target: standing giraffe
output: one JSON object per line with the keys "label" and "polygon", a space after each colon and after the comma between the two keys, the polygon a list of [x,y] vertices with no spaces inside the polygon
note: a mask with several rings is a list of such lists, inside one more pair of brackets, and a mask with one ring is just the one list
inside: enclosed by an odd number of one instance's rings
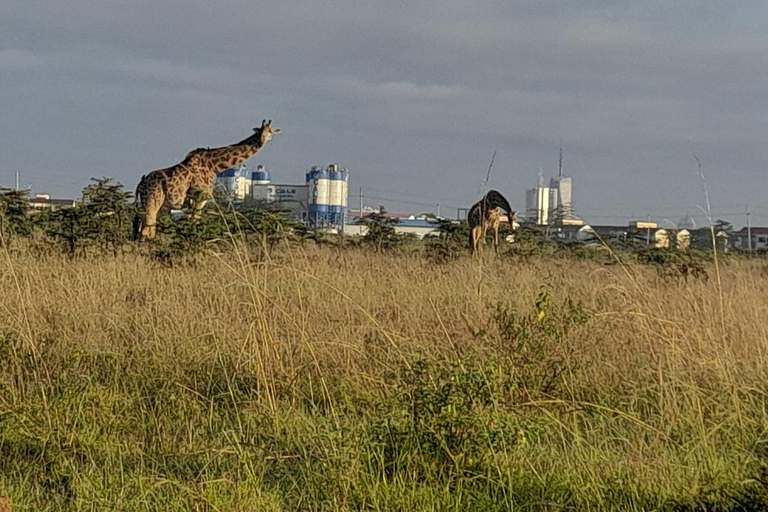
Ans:
{"label": "standing giraffe", "polygon": [[134,221],[134,238],[145,237],[150,239],[155,237],[157,216],[161,209],[180,209],[186,204],[194,207],[194,216],[199,214],[208,199],[194,202],[189,193],[194,190],[199,190],[208,198],[212,197],[215,179],[218,174],[243,162],[260,150],[281,129],[272,127],[272,121],[263,120],[262,126],[254,129],[254,134],[238,143],[218,148],[198,148],[188,153],[183,161],[171,167],[153,171],[141,178],[136,190],[136,204],[144,211],[143,218],[139,212]]}
{"label": "standing giraffe", "polygon": [[494,230],[494,248],[498,250],[499,241],[498,236],[498,231],[500,224],[500,217],[502,209],[506,211],[510,227],[514,228],[514,220],[517,212],[512,211],[508,201],[497,191],[491,190],[478,202],[473,205],[470,209],[467,217],[470,230],[469,243],[474,255],[480,246],[484,243],[487,232],[490,227]]}

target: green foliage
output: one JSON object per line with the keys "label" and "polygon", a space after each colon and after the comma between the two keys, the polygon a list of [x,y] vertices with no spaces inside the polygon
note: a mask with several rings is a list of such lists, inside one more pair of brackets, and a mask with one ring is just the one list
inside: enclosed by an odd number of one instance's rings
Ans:
{"label": "green foliage", "polygon": [[71,258],[87,255],[93,249],[117,254],[130,239],[132,208],[127,202],[131,195],[123,190],[123,184],[113,183],[111,178],[92,178],[92,182],[83,191],[82,200],[74,207],[41,214],[40,221],[45,233],[59,243],[65,253]]}
{"label": "green foliage", "polygon": [[564,376],[577,370],[568,356],[568,345],[571,332],[588,321],[592,315],[581,304],[568,298],[559,303],[555,302],[548,287],[543,285],[534,302],[534,307],[528,312],[520,312],[515,308],[501,303],[497,304],[488,327],[473,331],[474,337],[490,337],[512,375],[517,379],[518,386],[523,392],[523,396],[552,395],[560,392]]}
{"label": "green foliage", "polygon": [[437,264],[442,264],[457,260],[467,252],[467,242],[469,235],[469,228],[466,221],[459,222],[448,219],[438,219],[436,222],[436,228],[439,234],[437,237],[428,237],[424,238],[425,256],[430,262]]}
{"label": "green foliage", "polygon": [[358,220],[358,224],[366,225],[367,231],[363,238],[363,243],[377,252],[382,252],[400,248],[409,237],[402,235],[396,233],[394,227],[399,222],[397,218],[390,218],[381,213],[374,212]]}
{"label": "green foliage", "polygon": [[713,231],[718,251],[723,253],[728,251],[735,237],[735,231],[731,223],[723,220],[717,220],[712,227],[703,227],[691,231],[691,247],[701,250],[711,251],[713,247]]}
{"label": "green foliage", "polygon": [[374,423],[371,434],[371,441],[382,471],[387,478],[402,477],[447,481],[487,470],[493,450],[505,450],[518,444],[517,429],[511,416],[496,414],[499,403],[503,403],[510,388],[516,385],[514,380],[493,363],[486,363],[467,357],[455,362],[447,363],[424,359],[416,361],[403,370],[397,385],[397,395],[385,420]]}
{"label": "green foliage", "polygon": [[33,228],[33,224],[29,215],[29,190],[18,190],[0,187],[0,233],[7,235],[28,236],[32,234]]}
{"label": "green foliage", "polygon": [[96,228],[99,233],[97,243],[105,250],[110,250],[116,253],[130,240],[133,208],[128,204],[128,200],[132,197],[131,193],[123,190],[123,185],[119,183],[113,183],[111,178],[93,178],[91,183],[83,190],[81,205],[94,218]]}
{"label": "green foliage", "polygon": [[636,258],[639,263],[653,266],[656,270],[658,276],[663,279],[668,280],[682,280],[686,281],[690,278],[697,279],[705,281],[708,280],[708,274],[705,268],[707,257],[704,253],[694,250],[684,251],[677,251],[673,249],[657,248],[649,248],[636,253]]}
{"label": "green foliage", "polygon": [[532,225],[521,225],[514,233],[514,243],[504,250],[504,253],[518,261],[527,261],[532,258],[545,256],[553,253],[558,244],[547,238],[543,230],[536,226]]}
{"label": "green foliage", "polygon": [[188,210],[176,220],[167,214],[158,218],[158,231],[166,235],[155,242],[155,246],[151,253],[153,258],[170,266],[183,262],[190,263],[210,248],[222,250],[230,246],[234,238],[248,246],[255,246],[269,252],[281,241],[293,239],[293,231],[299,224],[286,218],[288,210],[255,208],[244,210],[236,210],[232,207],[224,208],[214,204],[206,207],[199,216],[195,216]]}
{"label": "green foliage", "polygon": [[438,219],[435,221],[436,225],[436,229],[439,233],[438,238],[447,242],[465,244],[465,243],[469,236],[469,227],[467,221],[456,221],[449,219]]}

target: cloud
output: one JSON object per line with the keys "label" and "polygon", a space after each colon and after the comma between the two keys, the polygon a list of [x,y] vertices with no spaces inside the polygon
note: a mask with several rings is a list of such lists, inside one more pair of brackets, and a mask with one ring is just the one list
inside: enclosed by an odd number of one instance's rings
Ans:
{"label": "cloud", "polygon": [[43,59],[31,52],[19,49],[8,49],[6,50],[0,50],[0,70],[7,72],[18,72],[33,69],[40,66],[43,62]]}
{"label": "cloud", "polygon": [[352,77],[346,77],[326,76],[322,82],[323,86],[328,92],[345,96],[352,96],[359,99],[389,102],[444,102],[460,99],[466,92],[465,87],[434,84],[425,85],[408,82],[382,82],[378,83]]}
{"label": "cloud", "polygon": [[641,208],[645,204],[694,200],[676,197],[685,183],[695,196],[699,185],[684,178],[691,144],[711,167],[710,183],[730,200],[757,202],[768,181],[761,170],[768,155],[763,139],[768,73],[768,45],[763,38],[768,7],[754,0],[730,7],[713,0],[662,1],[590,0],[576,4],[486,0],[426,0],[403,4],[353,0],[321,2],[264,0],[257,5],[240,0],[187,0],[111,2],[80,0],[65,3],[11,0],[0,20],[0,98],[5,139],[0,181],[11,179],[14,167],[64,185],[95,175],[113,174],[128,184],[146,170],[164,165],[194,146],[222,144],[237,140],[264,116],[273,117],[285,132],[259,158],[274,167],[275,175],[298,176],[307,165],[334,160],[353,168],[353,186],[401,187],[424,195],[425,203],[441,197],[475,199],[475,174],[482,175],[492,151],[499,149],[497,185],[518,205],[540,166],[554,171],[560,138],[566,143],[567,169],[574,174],[576,199],[583,214],[592,203]]}

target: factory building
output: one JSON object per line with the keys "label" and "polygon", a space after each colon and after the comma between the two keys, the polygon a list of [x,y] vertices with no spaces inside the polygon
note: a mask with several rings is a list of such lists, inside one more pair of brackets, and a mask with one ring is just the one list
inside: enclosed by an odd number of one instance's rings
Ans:
{"label": "factory building", "polygon": [[249,171],[244,165],[224,171],[216,177],[216,187],[232,203],[239,206],[251,206],[268,205],[277,206],[291,211],[293,220],[300,221],[314,227],[336,229],[340,228],[343,224],[348,202],[348,187],[349,171],[337,164],[332,164],[324,168],[314,165],[305,175],[305,181],[302,185],[273,183],[270,172],[260,164],[255,171]]}

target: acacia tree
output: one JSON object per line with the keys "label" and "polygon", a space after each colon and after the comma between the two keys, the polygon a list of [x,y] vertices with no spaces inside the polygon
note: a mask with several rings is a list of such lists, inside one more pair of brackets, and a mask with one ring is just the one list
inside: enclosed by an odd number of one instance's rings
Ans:
{"label": "acacia tree", "polygon": [[383,211],[379,213],[372,213],[359,219],[357,223],[367,226],[367,232],[363,238],[363,242],[372,246],[378,252],[397,247],[403,241],[403,237],[399,236],[396,232],[394,227],[400,221],[396,218],[392,218],[386,217]]}
{"label": "acacia tree", "polygon": [[105,250],[111,249],[115,253],[125,244],[129,241],[131,233],[131,220],[132,208],[128,201],[133,195],[129,192],[124,191],[121,182],[113,183],[111,178],[91,178],[92,183],[84,188],[82,198],[82,204],[89,214],[93,216],[95,226],[98,232],[98,238],[97,242]]}
{"label": "acacia tree", "polygon": [[723,252],[727,251],[732,242],[735,235],[735,231],[731,223],[723,220],[718,219],[711,227],[702,227],[691,232],[691,245],[697,249],[706,250],[713,250],[713,231],[716,244],[717,250]]}
{"label": "acacia tree", "polygon": [[65,252],[72,258],[86,254],[89,248],[98,247],[104,251],[111,250],[114,254],[118,253],[130,237],[131,217],[132,208],[127,202],[131,195],[123,190],[123,184],[113,183],[111,178],[91,178],[92,183],[84,188],[81,201],[74,207],[51,212],[47,217],[46,234],[61,243]]}
{"label": "acacia tree", "polygon": [[8,235],[29,236],[33,231],[33,222],[29,215],[29,190],[19,190],[2,187],[0,187],[0,230],[3,234]]}

